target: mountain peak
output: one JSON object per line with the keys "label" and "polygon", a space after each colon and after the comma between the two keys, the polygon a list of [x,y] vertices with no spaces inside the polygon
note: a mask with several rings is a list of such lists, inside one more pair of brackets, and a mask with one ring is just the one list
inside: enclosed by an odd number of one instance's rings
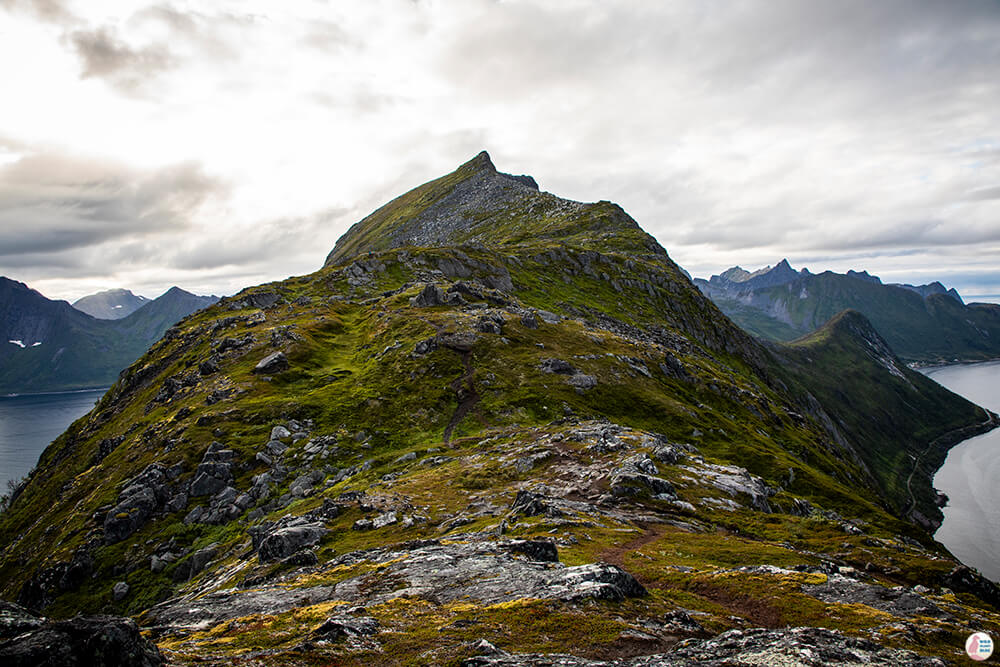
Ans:
{"label": "mountain peak", "polygon": [[136,295],[129,290],[121,288],[114,288],[85,296],[72,303],[72,307],[78,310],[98,319],[114,320],[124,318],[151,300],[144,297]]}
{"label": "mountain peak", "polygon": [[390,201],[351,227],[338,241],[326,259],[325,266],[332,266],[363,254],[405,247],[433,247],[477,245],[495,248],[557,239],[580,246],[600,244],[600,249],[624,251],[641,254],[663,254],[662,248],[619,207],[609,202],[587,204],[568,200],[540,191],[534,178],[527,175],[512,175],[497,171],[487,152],[483,151],[451,173],[428,182]]}
{"label": "mountain peak", "polygon": [[475,168],[491,172],[495,172],[497,171],[488,152],[483,150],[462,166],[471,166]]}

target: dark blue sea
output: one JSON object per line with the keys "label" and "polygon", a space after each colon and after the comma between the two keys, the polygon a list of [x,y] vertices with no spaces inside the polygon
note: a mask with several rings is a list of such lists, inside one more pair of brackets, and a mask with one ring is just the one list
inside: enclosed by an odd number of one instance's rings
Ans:
{"label": "dark blue sea", "polygon": [[0,495],[8,493],[8,480],[17,480],[25,475],[35,466],[42,451],[75,420],[90,411],[107,389],[98,389],[72,392],[10,396],[0,396]]}

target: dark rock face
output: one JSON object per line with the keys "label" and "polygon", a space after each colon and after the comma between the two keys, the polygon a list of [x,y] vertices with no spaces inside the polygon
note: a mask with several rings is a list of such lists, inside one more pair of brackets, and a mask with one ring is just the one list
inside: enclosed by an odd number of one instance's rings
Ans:
{"label": "dark rock face", "polygon": [[180,563],[174,571],[172,577],[174,582],[180,582],[187,581],[199,573],[214,559],[217,554],[217,545],[213,544],[197,551],[188,558]]}
{"label": "dark rock face", "polygon": [[22,607],[11,603],[0,601],[0,664],[11,667],[154,667],[165,664],[156,646],[141,636],[133,620],[112,616],[78,617],[63,621],[52,621],[35,616]]}
{"label": "dark rock face", "polygon": [[944,585],[954,590],[970,593],[1000,609],[1000,587],[966,566],[962,565],[956,568],[943,578]]}
{"label": "dark rock face", "polygon": [[410,299],[410,305],[416,307],[430,307],[444,305],[450,303],[461,303],[463,300],[460,294],[455,293],[447,294],[436,285],[428,283],[423,288],[416,296]]}
{"label": "dark rock face", "polygon": [[510,509],[512,515],[557,517],[562,515],[562,512],[558,509],[543,495],[526,490],[520,490],[516,495]]}
{"label": "dark rock face", "polygon": [[543,372],[569,375],[573,375],[577,374],[577,370],[570,364],[563,360],[554,358],[542,359],[540,368]]}
{"label": "dark rock face", "polygon": [[803,586],[804,592],[825,602],[860,603],[901,617],[922,616],[941,618],[948,615],[927,599],[902,587],[889,588],[879,585],[863,583],[854,579],[836,574],[830,574],[826,584]]}
{"label": "dark rock face", "polygon": [[523,541],[516,541],[510,544],[509,548],[511,552],[524,555],[530,560],[541,562],[558,562],[558,554],[556,545],[552,542],[540,540],[525,540]]}
{"label": "dark rock face", "polygon": [[193,497],[218,494],[228,487],[233,480],[232,468],[232,462],[235,456],[233,451],[225,449],[221,443],[213,442],[206,451],[189,486],[189,494]]}
{"label": "dark rock face", "polygon": [[18,603],[33,610],[40,610],[49,604],[61,593],[78,589],[91,574],[94,568],[93,559],[88,551],[84,549],[76,552],[70,562],[63,562],[38,570],[22,587],[18,595]]}

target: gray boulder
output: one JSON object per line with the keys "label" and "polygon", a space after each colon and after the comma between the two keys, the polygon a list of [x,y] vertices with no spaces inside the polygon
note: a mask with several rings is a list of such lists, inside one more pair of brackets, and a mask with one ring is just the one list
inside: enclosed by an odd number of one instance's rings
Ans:
{"label": "gray boulder", "polygon": [[379,630],[379,623],[375,618],[365,617],[335,616],[328,619],[313,631],[313,635],[332,640],[350,637],[370,636],[376,634]]}
{"label": "gray boulder", "polygon": [[570,375],[576,375],[578,372],[573,366],[564,360],[553,358],[548,358],[541,361],[540,368],[543,372]]}
{"label": "gray boulder", "polygon": [[446,304],[446,296],[440,288],[433,284],[426,284],[418,294],[410,299],[410,305],[416,307],[430,307]]}
{"label": "gray boulder", "polygon": [[231,469],[231,463],[235,457],[235,452],[227,449],[220,442],[213,442],[207,449],[195,472],[194,478],[190,484],[188,489],[190,497],[196,497],[217,494],[230,485],[233,480]]}
{"label": "gray boulder", "polygon": [[280,528],[264,536],[260,541],[258,549],[258,557],[263,562],[278,560],[285,558],[305,547],[313,546],[329,532],[326,528],[319,524],[312,523]]}
{"label": "gray boulder", "polygon": [[121,581],[113,585],[112,596],[114,601],[119,601],[126,597],[130,589],[128,583]]}
{"label": "gray boulder", "polygon": [[254,373],[261,374],[274,374],[288,369],[289,365],[287,358],[284,353],[279,351],[267,356],[258,363],[253,370]]}
{"label": "gray boulder", "polygon": [[597,380],[595,376],[579,373],[568,378],[567,383],[576,388],[578,392],[582,392],[591,389],[597,385]]}

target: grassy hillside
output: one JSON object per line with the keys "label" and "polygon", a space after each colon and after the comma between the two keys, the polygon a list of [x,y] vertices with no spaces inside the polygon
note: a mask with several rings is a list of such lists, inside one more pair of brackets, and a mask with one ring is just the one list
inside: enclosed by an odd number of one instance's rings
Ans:
{"label": "grassy hillside", "polygon": [[781,360],[779,373],[815,397],[835,418],[835,427],[853,442],[867,469],[875,476],[893,510],[903,515],[910,515],[933,531],[941,520],[932,486],[933,473],[941,466],[950,447],[975,432],[977,424],[991,425],[995,416],[954,394],[938,391],[935,383],[920,373],[911,370],[898,359],[869,321],[857,311],[848,310],[837,315],[818,330],[785,346],[773,346],[774,354]]}
{"label": "grassy hillside", "polygon": [[[532,188],[519,191],[528,208],[503,209],[505,199],[475,197],[503,189],[506,178],[481,161],[452,174],[396,201],[412,202],[406,215],[379,214],[351,230],[322,270],[312,274],[248,289],[186,318],[127,370],[95,409],[49,446],[24,490],[0,517],[0,594],[55,616],[101,611],[133,615],[176,664],[454,664],[487,650],[479,639],[516,654],[564,652],[597,659],[668,652],[680,641],[748,627],[816,626],[934,656],[960,647],[970,622],[1000,632],[989,582],[956,573],[957,563],[899,508],[899,481],[882,466],[984,417],[972,405],[868,352],[873,339],[862,323],[829,328],[825,338],[776,352],[759,345],[722,315],[620,209],[606,203],[572,205],[575,223],[556,228],[547,215],[532,222]],[[482,228],[467,242],[469,207],[450,217],[424,211],[474,178],[462,201],[486,201],[483,219],[509,221],[494,237]],[[417,246],[392,232],[418,217],[438,221],[433,245]],[[907,405],[951,404],[954,415],[919,410],[896,414]],[[897,584],[927,586],[914,600],[891,591]],[[919,508],[933,501],[927,488],[913,484]],[[832,379],[846,363],[857,374],[841,376],[837,395]]]}

